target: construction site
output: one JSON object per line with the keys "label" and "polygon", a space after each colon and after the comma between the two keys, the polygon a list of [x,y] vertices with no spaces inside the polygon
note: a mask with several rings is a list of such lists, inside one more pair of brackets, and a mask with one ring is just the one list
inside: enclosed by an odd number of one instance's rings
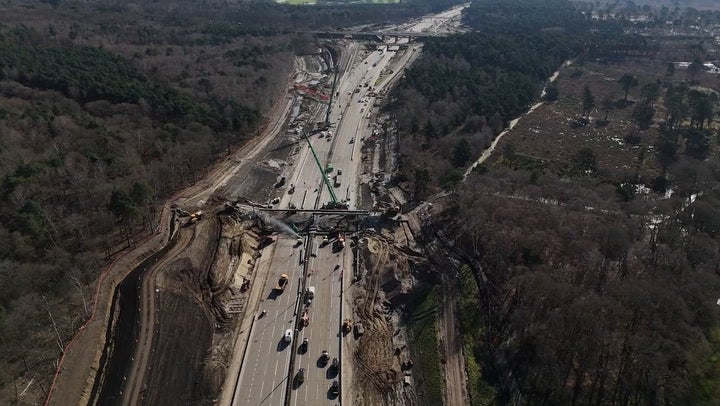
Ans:
{"label": "construction site", "polygon": [[[422,232],[422,218],[430,210],[428,204],[409,209],[403,191],[389,182],[396,167],[391,121],[378,112],[385,96],[405,68],[420,54],[422,44],[409,37],[387,37],[383,41],[396,41],[398,45],[369,46],[348,38],[323,41],[315,54],[298,57],[286,97],[275,105],[274,115],[265,132],[221,163],[206,178],[167,201],[157,233],[114,265],[101,283],[97,314],[72,345],[51,390],[49,404],[198,405],[301,404],[328,405],[426,404],[414,369],[415,355],[407,330],[407,303],[418,278],[436,278],[437,271],[417,238]],[[457,378],[446,383],[448,398],[455,391],[456,404],[464,403],[463,355],[455,353]],[[451,18],[441,20],[451,28],[458,22],[461,7],[446,12]],[[452,320],[445,328],[455,330]]]}

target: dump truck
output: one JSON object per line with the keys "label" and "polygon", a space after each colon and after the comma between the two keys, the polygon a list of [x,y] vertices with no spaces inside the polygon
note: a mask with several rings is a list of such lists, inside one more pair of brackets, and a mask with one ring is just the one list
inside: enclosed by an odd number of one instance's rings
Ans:
{"label": "dump truck", "polygon": [[282,292],[285,288],[287,286],[288,282],[289,279],[287,274],[282,274],[276,286],[275,285],[275,290]]}

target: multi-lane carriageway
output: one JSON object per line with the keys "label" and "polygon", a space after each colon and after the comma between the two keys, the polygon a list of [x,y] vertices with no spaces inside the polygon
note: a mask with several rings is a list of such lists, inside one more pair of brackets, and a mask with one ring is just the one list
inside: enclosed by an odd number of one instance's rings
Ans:
{"label": "multi-lane carriageway", "polygon": [[[341,304],[341,289],[344,276],[351,275],[353,258],[350,249],[333,249],[334,243],[321,248],[323,236],[306,235],[301,245],[293,236],[280,236],[276,243],[264,248],[258,264],[258,275],[268,274],[264,284],[263,300],[258,310],[267,312],[264,317],[255,317],[232,404],[237,405],[277,405],[289,400],[292,405],[334,405],[341,401],[329,391],[332,381],[342,379],[343,365],[338,372],[318,362],[322,350],[328,351],[330,359],[340,356],[342,335],[340,328],[344,310]],[[395,55],[395,51],[381,51],[377,50],[352,61],[339,80],[337,106],[331,111],[330,120],[337,124],[331,141],[314,135],[310,139],[320,159],[343,171],[344,183],[334,190],[340,199],[349,199],[350,210],[356,207],[361,138],[369,136],[368,116],[374,100],[368,94],[371,86],[377,93],[386,82],[381,79],[381,75]],[[288,178],[287,183],[296,185],[296,192],[282,197],[279,207],[295,206],[304,209],[316,209],[331,199],[326,186],[322,184],[320,171],[307,147],[299,153],[296,169]],[[315,299],[308,309],[310,321],[308,327],[295,331],[297,320],[304,310],[303,289],[310,286],[315,288]],[[290,282],[282,294],[273,294],[273,289],[281,274],[288,274]],[[294,337],[290,344],[284,343],[283,334],[286,329],[293,329]],[[305,368],[305,380],[299,385],[294,380],[299,368]],[[309,339],[307,352],[297,351],[305,337]]]}
{"label": "multi-lane carriageway", "polygon": [[[350,282],[353,258],[350,248],[339,250],[331,243],[321,248],[323,236],[310,234],[302,238],[302,244],[293,236],[280,236],[275,243],[264,249],[257,265],[257,275],[268,275],[262,286],[263,298],[251,327],[250,335],[232,400],[231,405],[335,405],[351,398],[351,388],[344,384],[351,372],[351,362],[342,353],[344,340],[351,340],[341,332],[341,321],[352,314],[343,295]],[[362,54],[357,43],[350,43],[346,50],[351,57],[338,79],[337,97],[330,115],[330,122],[336,125],[331,138],[310,137],[311,142],[321,160],[343,171],[343,184],[334,190],[339,199],[348,199],[351,211],[357,207],[361,139],[368,138],[372,129],[368,125],[376,95],[386,89],[407,64],[411,63],[420,49],[415,44],[397,52],[386,47]],[[317,209],[330,198],[309,148],[305,147],[299,152],[294,170],[287,178],[287,183],[297,186],[294,194],[284,194],[278,207],[294,206],[300,209]],[[304,290],[311,285],[315,290],[315,297],[308,309],[310,322],[307,327],[298,330],[298,320],[305,308]],[[341,367],[339,373],[320,363],[319,358],[323,350],[328,351],[330,359],[341,356]],[[415,27],[437,29],[437,22],[420,20],[402,27],[412,32]],[[281,274],[289,275],[289,283],[281,295],[272,292]],[[332,380],[340,380],[341,396],[335,397],[329,392]],[[293,341],[288,344],[282,339],[286,329],[293,329]],[[294,380],[300,367],[306,371],[304,381],[300,384]],[[297,351],[304,338],[310,339],[307,352]],[[261,310],[266,312],[265,316],[258,317]],[[452,15],[459,16],[459,8]]]}

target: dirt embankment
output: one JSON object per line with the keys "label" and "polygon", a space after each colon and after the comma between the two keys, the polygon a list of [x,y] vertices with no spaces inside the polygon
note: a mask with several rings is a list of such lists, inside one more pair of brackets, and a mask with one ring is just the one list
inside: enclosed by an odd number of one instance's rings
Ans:
{"label": "dirt embankment", "polygon": [[249,276],[254,260],[253,252],[257,246],[257,236],[252,222],[240,222],[239,218],[223,215],[206,217],[198,223],[181,227],[172,243],[131,272],[131,276],[119,286],[115,306],[120,310],[115,320],[112,336],[106,347],[104,368],[95,385],[95,401],[99,404],[109,404],[121,402],[125,404],[211,404],[222,384],[233,337],[234,314],[241,312],[244,307],[246,293],[242,282]]}
{"label": "dirt embankment", "polygon": [[399,308],[403,305],[408,290],[412,288],[412,277],[410,273],[411,262],[423,261],[419,258],[411,258],[382,237],[368,237],[360,240],[358,250],[362,260],[360,274],[362,279],[355,286],[355,319],[363,324],[366,333],[358,340],[354,354],[355,372],[353,384],[359,389],[355,391],[356,397],[352,403],[358,405],[409,405],[416,404],[416,397],[413,387],[405,382],[405,372],[411,364],[407,344],[407,339],[400,324]]}
{"label": "dirt embankment", "polygon": [[112,320],[107,327],[107,335],[108,339],[103,350],[100,362],[106,373],[98,373],[97,378],[90,394],[90,403],[99,402],[102,398],[108,403],[117,402],[122,391],[124,379],[127,375],[134,355],[135,347],[134,343],[139,335],[139,286],[141,276],[150,269],[173,248],[177,245],[177,237],[161,250],[152,255],[131,271],[125,279],[116,288],[111,308]]}

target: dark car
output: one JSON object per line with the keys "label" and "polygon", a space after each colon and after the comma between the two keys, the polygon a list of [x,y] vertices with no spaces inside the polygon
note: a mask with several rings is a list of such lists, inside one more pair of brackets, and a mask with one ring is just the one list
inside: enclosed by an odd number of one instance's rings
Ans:
{"label": "dark car", "polygon": [[328,351],[324,350],[323,350],[320,357],[320,364],[324,367],[327,363],[329,359]]}
{"label": "dark car", "polygon": [[298,371],[297,376],[297,381],[301,383],[302,382],[304,381],[305,373],[305,372],[304,368],[300,368]]}
{"label": "dark car", "polygon": [[337,396],[339,393],[339,384],[337,380],[334,380],[331,385],[330,389],[330,393],[334,396]]}

